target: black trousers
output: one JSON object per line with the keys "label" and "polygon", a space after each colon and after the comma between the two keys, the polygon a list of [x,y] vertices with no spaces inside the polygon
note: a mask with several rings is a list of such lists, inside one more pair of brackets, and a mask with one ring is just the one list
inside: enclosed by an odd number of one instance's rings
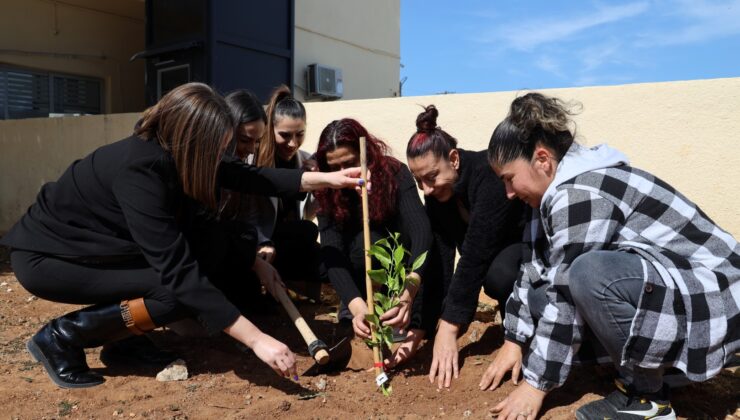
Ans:
{"label": "black trousers", "polygon": [[10,256],[13,269],[18,280],[25,289],[37,297],[56,302],[72,304],[96,304],[117,303],[123,300],[143,297],[145,305],[155,325],[164,325],[184,318],[189,315],[178,303],[171,290],[161,285],[160,277],[142,257],[125,261],[113,262],[102,259],[72,260],[29,251],[12,250]]}
{"label": "black trousers", "polygon": [[307,220],[298,220],[278,223],[273,233],[272,239],[276,250],[276,257],[273,264],[285,281],[299,281],[318,282],[320,278],[319,268],[320,262],[320,246],[317,241],[319,234],[317,225]]}
{"label": "black trousers", "polygon": [[[505,304],[512,291],[519,272],[522,258],[522,243],[515,243],[501,250],[491,263],[488,269],[483,282],[483,290],[486,295],[498,301],[498,309],[503,320],[505,313]],[[439,262],[431,261],[437,265],[430,266],[428,271],[439,272],[439,276],[432,277],[429,282],[425,281],[424,296],[423,324],[428,333],[434,331],[441,314],[443,302],[448,292],[452,278],[452,273],[448,273],[445,279],[441,273],[444,271]]]}
{"label": "black trousers", "polygon": [[[74,304],[102,304],[143,297],[145,305],[154,323],[159,326],[197,315],[192,314],[179,304],[171,290],[161,284],[159,276],[143,257],[134,257],[117,261],[105,257],[75,258],[64,258],[29,251],[13,250],[11,254],[11,263],[17,278],[23,287],[37,297],[56,302]],[[261,286],[251,269],[256,251],[256,234],[251,226],[235,221],[218,221],[202,218],[190,225],[186,232],[190,246],[202,272],[243,313],[248,313],[253,306],[261,304]]]}
{"label": "black trousers", "polygon": [[264,299],[261,293],[261,284],[252,269],[256,257],[257,237],[254,227],[238,220],[217,220],[200,215],[191,225],[186,233],[190,247],[197,261],[201,272],[208,277],[211,282],[224,293],[228,300],[236,306],[243,315],[263,310],[265,306],[270,304],[270,298]]}
{"label": "black trousers", "polygon": [[505,313],[504,309],[509,296],[512,293],[514,284],[517,278],[522,259],[522,244],[516,243],[504,248],[493,260],[487,272],[483,286],[484,293],[488,296],[498,301],[499,305],[499,309],[503,318]]}

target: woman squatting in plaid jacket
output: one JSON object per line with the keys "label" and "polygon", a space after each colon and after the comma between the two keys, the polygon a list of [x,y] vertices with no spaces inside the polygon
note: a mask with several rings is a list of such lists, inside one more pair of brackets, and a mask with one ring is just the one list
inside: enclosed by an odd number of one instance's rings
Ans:
{"label": "woman squatting in plaid jacket", "polygon": [[480,382],[481,389],[495,389],[509,369],[516,382],[521,371],[525,380],[496,407],[500,419],[535,418],[547,392],[564,384],[584,337],[595,337],[592,344],[603,346],[618,370],[617,390],[605,398],[582,406],[575,412],[578,419],[676,419],[669,401],[666,370],[675,371],[685,381],[704,381],[719,373],[740,347],[740,245],[730,234],[720,228],[690,200],[650,173],[631,167],[625,155],[603,144],[590,149],[575,143],[571,107],[560,100],[532,92],[513,101],[507,118],[496,127],[489,144],[489,160],[496,174],[504,181],[509,198],[520,198],[531,206],[531,218],[524,232],[525,254],[519,278],[506,305],[505,329],[506,341]]}

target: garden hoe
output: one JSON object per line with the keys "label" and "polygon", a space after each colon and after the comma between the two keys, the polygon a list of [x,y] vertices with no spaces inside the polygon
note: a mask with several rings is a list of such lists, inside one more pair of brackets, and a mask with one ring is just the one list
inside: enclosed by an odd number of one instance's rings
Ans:
{"label": "garden hoe", "polygon": [[[309,354],[314,358],[316,365],[314,365],[320,373],[324,373],[336,370],[340,370],[345,367],[351,355],[351,347],[349,347],[349,339],[342,340],[337,344],[330,348],[321,340],[317,338],[288,295],[284,288],[278,286],[277,291],[277,297],[301,335],[308,347]],[[314,370],[313,366],[309,371]],[[346,346],[342,343],[346,341]]]}

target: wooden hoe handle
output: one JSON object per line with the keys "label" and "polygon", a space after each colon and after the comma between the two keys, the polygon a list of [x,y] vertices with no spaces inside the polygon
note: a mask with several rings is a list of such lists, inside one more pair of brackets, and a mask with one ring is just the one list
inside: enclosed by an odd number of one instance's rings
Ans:
{"label": "wooden hoe handle", "polygon": [[327,345],[321,340],[317,338],[308,325],[287,294],[286,290],[281,287],[277,287],[277,297],[308,346],[308,351],[318,364],[323,365],[329,362],[330,357]]}

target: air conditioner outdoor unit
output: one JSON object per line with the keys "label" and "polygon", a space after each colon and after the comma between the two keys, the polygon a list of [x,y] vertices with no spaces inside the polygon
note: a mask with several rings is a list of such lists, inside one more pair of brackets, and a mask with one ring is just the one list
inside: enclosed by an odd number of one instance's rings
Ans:
{"label": "air conditioner outdoor unit", "polygon": [[318,64],[312,64],[308,66],[306,73],[307,96],[310,98],[316,98],[337,99],[343,97],[343,79],[341,69],[331,67]]}

